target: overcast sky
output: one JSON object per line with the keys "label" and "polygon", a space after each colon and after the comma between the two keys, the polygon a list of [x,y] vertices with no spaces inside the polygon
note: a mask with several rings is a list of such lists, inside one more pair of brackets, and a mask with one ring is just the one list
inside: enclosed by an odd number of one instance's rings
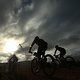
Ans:
{"label": "overcast sky", "polygon": [[[2,50],[4,46],[5,41],[8,39],[12,39],[12,38],[18,41],[18,44],[22,44],[23,47],[25,51],[26,49],[26,55],[28,52],[29,47],[35,36],[38,36],[48,42],[48,48],[49,54],[51,50],[54,50],[54,45],[58,44],[59,45],[63,47],[67,50],[67,54],[80,57],[80,1],[78,0],[0,0],[0,52],[1,60],[5,60],[5,59],[10,53],[5,54]],[[21,53],[19,49],[21,48],[19,48],[17,53],[19,57],[22,59],[24,58],[24,55],[18,53],[19,52]]]}

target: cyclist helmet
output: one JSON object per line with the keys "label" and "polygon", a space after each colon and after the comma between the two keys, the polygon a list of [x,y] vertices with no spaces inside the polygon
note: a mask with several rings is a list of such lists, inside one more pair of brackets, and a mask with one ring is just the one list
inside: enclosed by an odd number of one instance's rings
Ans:
{"label": "cyclist helmet", "polygon": [[39,37],[37,36],[34,38],[37,40],[39,40]]}
{"label": "cyclist helmet", "polygon": [[55,45],[55,48],[58,48],[58,45]]}

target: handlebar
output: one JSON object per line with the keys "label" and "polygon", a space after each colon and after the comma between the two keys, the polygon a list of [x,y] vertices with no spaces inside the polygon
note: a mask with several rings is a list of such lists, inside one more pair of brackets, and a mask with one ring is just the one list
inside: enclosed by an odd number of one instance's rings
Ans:
{"label": "handlebar", "polygon": [[59,55],[52,55],[56,57],[54,58],[59,58]]}
{"label": "handlebar", "polygon": [[[32,52],[30,51],[28,52],[37,57],[37,52]],[[22,45],[20,43],[19,46],[23,49]]]}
{"label": "handlebar", "polygon": [[38,57],[37,52],[32,52],[30,53],[37,57],[37,55]]}

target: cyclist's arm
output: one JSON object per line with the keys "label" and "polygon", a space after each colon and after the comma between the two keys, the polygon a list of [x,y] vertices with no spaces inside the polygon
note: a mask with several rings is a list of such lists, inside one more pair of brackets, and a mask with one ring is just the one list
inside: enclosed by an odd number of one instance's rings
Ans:
{"label": "cyclist's arm", "polygon": [[35,40],[34,40],[31,45],[32,48],[35,43]]}
{"label": "cyclist's arm", "polygon": [[31,52],[32,47],[30,45],[29,52],[30,54]]}
{"label": "cyclist's arm", "polygon": [[57,49],[56,49],[54,53],[54,55],[56,55]]}
{"label": "cyclist's arm", "polygon": [[29,49],[30,54],[31,52],[31,50],[34,44],[35,44],[35,40],[34,40],[31,45]]}

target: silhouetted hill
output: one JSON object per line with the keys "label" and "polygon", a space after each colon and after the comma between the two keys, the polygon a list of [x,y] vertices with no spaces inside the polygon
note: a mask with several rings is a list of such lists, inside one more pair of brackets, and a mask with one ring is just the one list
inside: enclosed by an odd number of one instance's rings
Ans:
{"label": "silhouetted hill", "polygon": [[44,72],[40,72],[40,74],[34,75],[32,74],[31,69],[31,61],[21,61],[23,62],[18,62],[17,65],[17,72],[16,70],[15,75],[13,74],[9,74],[8,71],[8,64],[6,63],[0,63],[0,73],[3,75],[0,76],[0,80],[80,80],[80,62],[78,62],[77,61],[76,66],[69,68],[65,68],[63,67],[57,68],[55,74],[51,77],[47,77],[47,76],[42,73]]}

